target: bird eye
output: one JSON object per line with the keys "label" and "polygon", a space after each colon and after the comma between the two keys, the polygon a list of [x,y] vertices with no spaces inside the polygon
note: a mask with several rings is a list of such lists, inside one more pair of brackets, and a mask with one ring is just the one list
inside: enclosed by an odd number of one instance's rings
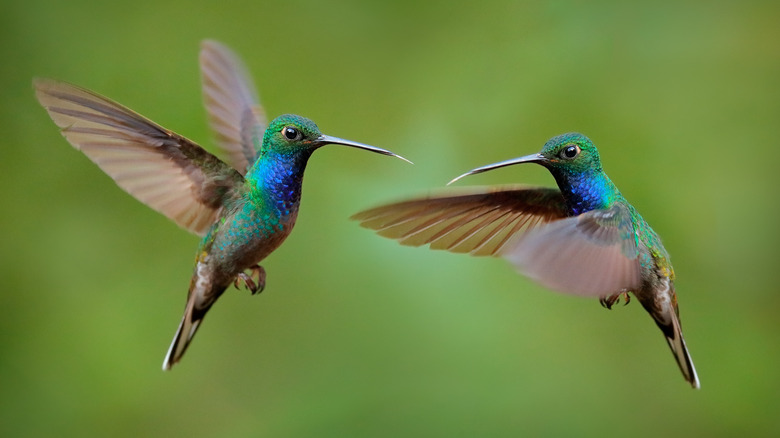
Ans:
{"label": "bird eye", "polygon": [[559,155],[561,159],[570,160],[578,156],[581,151],[580,147],[574,144],[570,144],[562,149]]}
{"label": "bird eye", "polygon": [[288,126],[283,128],[282,133],[285,138],[289,140],[295,141],[299,140],[303,137],[302,136],[301,132],[297,129],[293,127]]}

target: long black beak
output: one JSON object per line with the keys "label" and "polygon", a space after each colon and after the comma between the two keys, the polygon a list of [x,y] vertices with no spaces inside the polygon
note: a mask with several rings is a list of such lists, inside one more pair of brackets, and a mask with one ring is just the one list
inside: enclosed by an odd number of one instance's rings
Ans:
{"label": "long black beak", "polygon": [[390,151],[380,148],[356,142],[326,135],[321,135],[317,138],[316,142],[322,145],[331,144],[342,145],[361,149],[381,154],[395,157],[407,162],[413,164],[411,161]]}
{"label": "long black beak", "polygon": [[447,185],[449,185],[467,176],[476,174],[488,171],[517,164],[528,163],[540,163],[545,161],[548,159],[542,155],[538,153],[495,163],[473,169],[451,180]]}

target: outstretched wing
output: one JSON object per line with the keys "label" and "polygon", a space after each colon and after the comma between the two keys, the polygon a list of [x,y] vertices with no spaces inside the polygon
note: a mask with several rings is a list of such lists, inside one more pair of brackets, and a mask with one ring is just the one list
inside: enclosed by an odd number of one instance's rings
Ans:
{"label": "outstretched wing", "polygon": [[214,222],[223,203],[244,180],[240,174],[193,142],[160,126],[123,106],[87,90],[65,83],[47,79],[35,79],[33,83],[38,100],[61,130],[64,137],[77,149],[84,153],[104,171],[123,189],[145,204],[168,217],[182,227],[196,234],[204,234]]}
{"label": "outstretched wing", "polygon": [[216,142],[230,164],[243,175],[256,159],[263,137],[264,131],[268,124],[264,110],[260,105],[257,93],[244,65],[235,53],[220,43],[206,39],[201,45],[200,59],[203,93],[210,124],[216,135]]}
{"label": "outstretched wing", "polygon": [[385,205],[358,213],[351,218],[361,222],[362,226],[376,230],[382,236],[395,239],[404,245],[419,246],[429,244],[432,249],[442,249],[458,253],[469,253],[476,256],[497,255],[513,236],[537,225],[568,216],[560,190],[549,188],[487,188],[482,188],[467,194],[432,197]]}
{"label": "outstretched wing", "polygon": [[533,229],[524,234],[515,236],[504,248],[501,254],[524,274],[553,290],[577,295],[605,297],[618,292],[636,290],[641,281],[639,251],[629,210],[623,203],[617,203],[608,209],[590,211],[581,215],[560,220]]}

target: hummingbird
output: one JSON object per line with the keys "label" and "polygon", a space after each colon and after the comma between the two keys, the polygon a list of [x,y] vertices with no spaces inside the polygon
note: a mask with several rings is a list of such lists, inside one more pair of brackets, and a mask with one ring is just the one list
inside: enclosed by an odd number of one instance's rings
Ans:
{"label": "hummingbird", "polygon": [[453,179],[448,185],[466,176],[523,163],[536,163],[546,168],[554,178],[559,188],[515,186],[481,188],[464,193],[435,196],[381,206],[357,213],[352,218],[381,235],[411,246],[428,245],[432,248],[481,256],[504,257],[522,273],[550,289],[569,294],[599,298],[602,305],[609,309],[623,297],[627,305],[632,293],[661,329],[686,380],[696,389],[701,386],[682,334],[674,282],[675,274],[668,254],[659,237],[637,211],[622,195],[603,170],[597,149],[589,138],[579,133],[568,133],[551,138],[538,153],[475,168]]}
{"label": "hummingbird", "polygon": [[201,44],[200,61],[204,99],[210,124],[216,134],[216,143],[226,162],[219,159],[194,142],[159,125],[123,106],[95,93],[68,83],[47,79],[34,79],[33,84],[37,98],[67,140],[108,174],[122,189],[192,233],[203,236],[197,250],[184,313],[163,363],[163,370],[169,369],[181,359],[207,312],[229,286],[244,286],[255,295],[265,288],[266,274],[260,263],[284,242],[295,224],[300,204],[303,174],[308,160],[314,151],[325,145],[342,145],[408,160],[387,150],[323,134],[313,121],[297,115],[281,115],[268,124],[254,86],[238,56],[222,44],[207,40]]}

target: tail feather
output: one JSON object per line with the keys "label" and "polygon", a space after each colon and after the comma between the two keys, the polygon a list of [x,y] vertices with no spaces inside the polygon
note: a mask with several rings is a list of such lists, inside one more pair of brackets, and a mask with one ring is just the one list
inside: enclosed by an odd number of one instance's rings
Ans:
{"label": "tail feather", "polygon": [[181,359],[195,334],[205,314],[204,312],[199,312],[200,315],[196,316],[194,312],[194,300],[189,300],[183,317],[167,353],[162,366],[162,370],[168,370]]}
{"label": "tail feather", "polygon": [[692,360],[689,353],[683,336],[679,319],[676,313],[672,311],[672,324],[671,331],[664,329],[661,325],[660,321],[656,320],[661,328],[664,332],[666,339],[681,370],[686,380],[696,389],[700,389],[700,383]]}
{"label": "tail feather", "polygon": [[635,294],[643,306],[651,316],[663,333],[685,379],[696,389],[700,389],[700,383],[694,365],[687,348],[682,332],[678,311],[676,295],[673,283],[666,277],[659,288],[648,294]]}

